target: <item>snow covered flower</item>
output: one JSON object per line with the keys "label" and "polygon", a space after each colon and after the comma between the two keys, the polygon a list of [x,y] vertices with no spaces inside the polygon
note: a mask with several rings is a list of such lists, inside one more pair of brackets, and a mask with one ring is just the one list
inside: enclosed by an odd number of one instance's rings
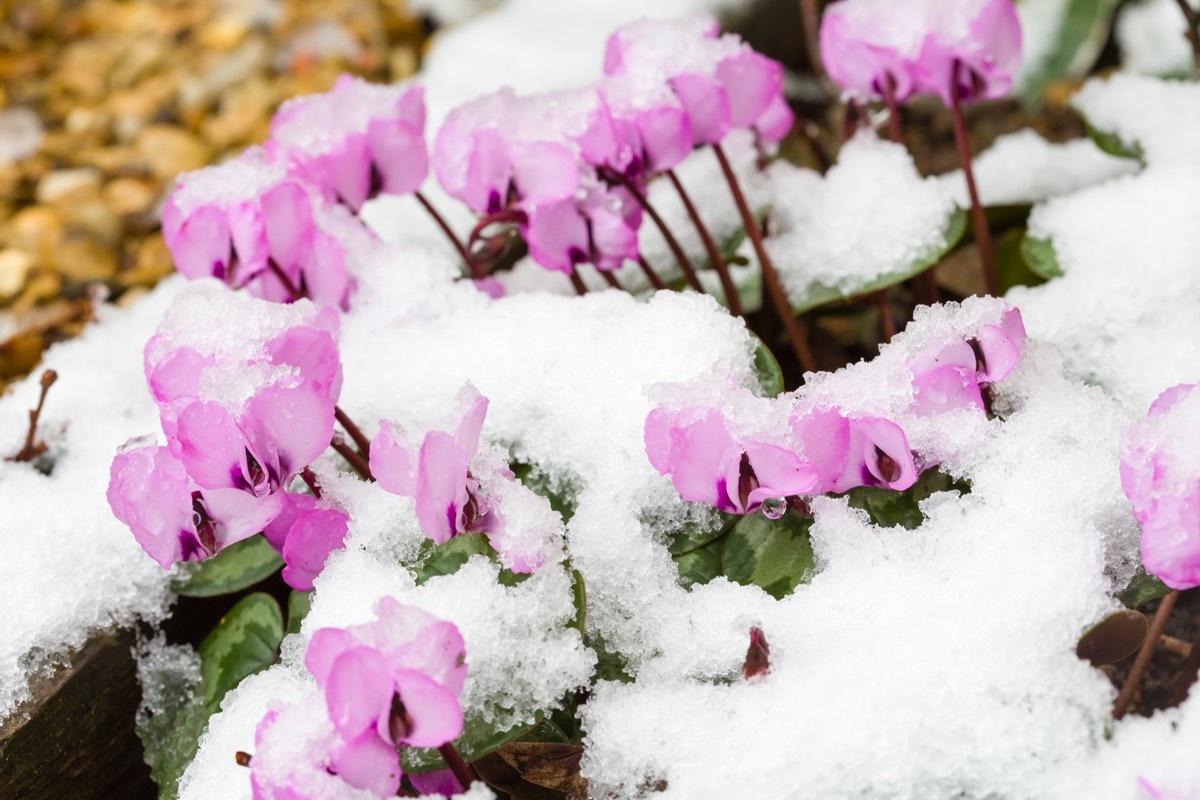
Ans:
{"label": "snow covered flower", "polygon": [[428,173],[428,157],[424,137],[425,112],[422,86],[398,87],[374,84],[344,73],[328,92],[303,96],[285,102],[271,121],[271,136],[293,161],[293,170],[318,188],[330,199],[340,201],[357,212],[365,201],[379,193],[406,194],[419,188]]}
{"label": "snow covered flower", "polygon": [[[320,691],[301,701],[268,711],[255,730],[255,751],[250,762],[252,795],[255,800],[307,800],[311,798],[344,796],[349,788],[364,791],[382,799],[396,796],[403,776],[398,750],[407,747],[439,747],[460,736],[464,725],[459,699],[467,673],[464,642],[456,626],[387,596],[376,604],[376,621],[343,629],[322,627],[312,635],[304,660]],[[408,775],[416,790],[425,793],[463,790],[451,776],[442,770],[426,775]]]}
{"label": "snow covered flower", "polygon": [[616,270],[627,260],[636,260],[639,254],[638,231],[641,221],[641,209],[623,187],[608,187],[595,180],[583,181],[576,197],[543,203],[532,203],[527,206],[524,223],[521,228],[532,258],[544,268],[570,273],[575,264],[589,263],[601,270]]}
{"label": "snow covered flower", "polygon": [[[352,786],[386,797],[396,794],[401,778],[398,749],[405,747],[440,747],[460,736],[464,725],[459,699],[467,673],[464,642],[455,625],[435,618],[417,607],[405,606],[387,596],[377,603],[377,621],[343,629],[321,628],[312,635],[304,661],[320,690],[335,734],[325,755],[325,769]],[[257,753],[251,771],[261,765]]]}
{"label": "snow covered flower", "polygon": [[344,512],[310,495],[304,494],[283,494],[280,511],[270,523],[263,528],[264,537],[286,562],[281,576],[289,586],[298,591],[309,591],[313,589],[313,580],[322,570],[331,552],[343,547],[348,530],[349,518]]}
{"label": "snow covered flower", "polygon": [[988,409],[989,404],[985,402],[984,391],[989,384],[1000,381],[1010,373],[1018,361],[1026,335],[1019,309],[1007,306],[997,324],[982,325],[974,336],[968,339],[953,339],[940,346],[930,347],[909,362],[918,412],[928,414],[964,408]]}
{"label": "snow covered flower", "polygon": [[1147,415],[1126,433],[1120,466],[1122,488],[1132,504],[1135,517],[1141,525],[1141,555],[1146,569],[1174,589],[1186,590],[1200,585],[1200,463],[1198,441],[1200,437],[1200,391],[1195,384],[1184,384],[1166,390],[1152,404]]}
{"label": "snow covered flower", "polygon": [[937,94],[949,108],[956,95],[962,101],[1004,97],[1008,92],[1020,61],[1021,37],[1019,22],[1011,0],[966,0],[949,4],[927,0],[896,2],[889,0],[839,0],[826,7],[821,23],[820,44],[822,59],[829,76],[847,92],[866,98],[884,98],[890,84],[896,100],[902,102],[913,94]]}
{"label": "snow covered flower", "polygon": [[675,412],[665,407],[656,408],[647,417],[644,430],[645,449],[651,463],[661,474],[671,476],[673,484],[685,500],[707,503],[726,513],[751,514],[763,507],[764,502],[813,493],[819,486],[819,470],[794,451],[776,444],[735,436],[723,415],[713,407],[691,406]]}
{"label": "snow covered flower", "polygon": [[112,462],[107,498],[114,515],[129,527],[142,548],[165,570],[177,562],[202,560],[233,544],[257,533],[280,511],[283,501],[278,495],[259,497],[234,489],[204,489],[191,479],[182,463],[166,448],[131,440]]}
{"label": "snow covered flower", "polygon": [[848,417],[836,409],[808,409],[796,410],[791,417],[792,432],[802,444],[804,454],[814,465],[819,475],[817,493],[833,492],[838,493],[862,486],[881,487],[899,491],[909,488],[916,482],[919,473],[903,429],[890,420],[874,417]]}
{"label": "snow covered flower", "polygon": [[497,498],[514,477],[502,459],[490,451],[480,451],[480,436],[489,401],[469,382],[457,394],[455,411],[417,441],[398,425],[384,421],[370,448],[370,469],[381,487],[394,494],[414,498],[417,519],[428,536],[439,546],[458,534],[484,533],[505,566],[514,572],[527,573],[539,568],[548,556],[539,542],[514,540],[497,505]]}
{"label": "snow covered flower", "polygon": [[[752,50],[737,35],[720,35],[716,21],[701,15],[678,20],[641,20],[621,27],[611,35],[606,45],[605,74],[611,76],[638,76],[646,82],[657,81],[670,88],[686,115],[694,145],[717,144],[733,129],[753,130],[761,143],[776,144],[790,129],[794,118],[782,94],[782,65]],[[644,111],[670,107],[650,92],[642,92]],[[627,114],[632,105],[627,97],[621,105]],[[668,132],[677,133],[678,127],[672,119]]]}
{"label": "snow covered flower", "polygon": [[162,208],[162,233],[179,271],[190,279],[214,277],[235,288],[246,288],[252,295],[277,302],[291,302],[297,293],[323,305],[346,307],[349,289],[342,243],[319,224],[316,193],[289,175],[285,161],[274,151],[254,146],[230,161],[182,175]]}

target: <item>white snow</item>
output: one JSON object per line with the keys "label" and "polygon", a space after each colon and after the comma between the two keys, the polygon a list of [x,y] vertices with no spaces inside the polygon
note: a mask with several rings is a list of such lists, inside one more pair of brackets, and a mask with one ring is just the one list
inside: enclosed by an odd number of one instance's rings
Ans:
{"label": "white snow", "polygon": [[1123,6],[1117,16],[1115,34],[1121,53],[1123,67],[1131,72],[1162,76],[1188,76],[1193,70],[1193,52],[1185,37],[1186,24],[1177,0],[1140,0]]}
{"label": "white snow", "polygon": [[850,295],[876,278],[892,273],[901,272],[940,249],[955,204],[936,179],[921,178],[908,152],[900,145],[879,139],[869,132],[863,132],[842,147],[837,164],[825,175],[780,161],[771,167],[773,221],[779,223],[767,245],[793,306],[804,305],[814,283]]}

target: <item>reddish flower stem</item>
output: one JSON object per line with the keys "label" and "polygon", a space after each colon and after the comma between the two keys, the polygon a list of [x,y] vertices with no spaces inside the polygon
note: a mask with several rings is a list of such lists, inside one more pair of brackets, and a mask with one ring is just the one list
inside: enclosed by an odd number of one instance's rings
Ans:
{"label": "reddish flower stem", "polygon": [[680,180],[673,170],[667,170],[666,174],[676,190],[699,235],[711,262],[719,277],[729,310],[735,316],[744,316],[738,295],[727,266],[716,244]]}
{"label": "reddish flower stem", "polygon": [[825,72],[820,55],[819,35],[820,15],[820,0],[800,0],[800,5],[807,56],[814,74],[819,78],[825,77]]}
{"label": "reddish flower stem", "polygon": [[577,270],[572,266],[571,271],[567,274],[577,295],[582,296],[587,294],[587,288]]}
{"label": "reddish flower stem", "polygon": [[414,191],[414,195],[417,200],[433,219],[446,237],[457,250],[474,279],[479,280],[486,277],[470,255],[466,247],[443,217],[420,190]]}
{"label": "reddish flower stem", "polygon": [[611,287],[620,291],[624,291],[624,289],[619,282],[615,275],[609,270],[596,269],[602,279]]}
{"label": "reddish flower stem", "polygon": [[330,446],[344,458],[351,467],[362,477],[366,480],[373,482],[375,479],[371,472],[368,462],[358,453],[344,442],[339,435],[335,435]]}
{"label": "reddish flower stem", "polygon": [[1195,69],[1200,73],[1200,13],[1193,9],[1187,0],[1175,0],[1184,16],[1187,26],[1186,37],[1193,51]]}
{"label": "reddish flower stem", "polygon": [[475,779],[474,771],[463,759],[452,743],[448,742],[437,749],[461,786],[465,790],[469,788]]}
{"label": "reddish flower stem", "polygon": [[896,143],[902,143],[901,123],[898,104],[895,93],[896,83],[894,76],[888,71],[884,85],[884,96],[888,111],[889,134],[892,141]]}
{"label": "reddish flower stem", "polygon": [[319,499],[322,494],[315,475],[310,468],[307,467],[300,472],[300,476],[313,494],[313,496]]}
{"label": "reddish flower stem", "polygon": [[959,79],[962,62],[955,60],[952,72],[952,82],[953,88],[951,110],[958,153],[963,170],[971,203],[973,227],[980,256],[984,269],[984,275],[988,294],[996,297],[1000,294],[995,272],[993,248],[991,238],[983,208],[979,200],[972,168],[970,151],[960,98],[957,89],[961,84]]}
{"label": "reddish flower stem", "polygon": [[290,296],[292,303],[304,297],[304,293],[299,289],[283,271],[273,258],[268,258],[267,264],[268,268],[281,284],[285,290]]}
{"label": "reddish flower stem", "polygon": [[817,365],[800,325],[793,315],[777,273],[766,251],[760,230],[751,212],[724,151],[719,144],[714,144],[713,149],[732,194],[745,228],[760,262],[764,282],[781,321],[784,326],[794,353],[805,371],[817,371]]}
{"label": "reddish flower stem", "polygon": [[370,448],[370,440],[363,434],[361,430],[348,416],[340,407],[335,406],[335,418],[342,426],[345,431],[349,435],[364,458],[369,458]]}
{"label": "reddish flower stem", "polygon": [[1175,698],[1175,705],[1182,704],[1187,697],[1191,688],[1200,674],[1200,635],[1197,635],[1189,648],[1185,663],[1178,676]]}
{"label": "reddish flower stem", "polygon": [[653,207],[637,185],[632,182],[629,178],[611,169],[603,169],[603,175],[627,189],[651,219],[659,230],[683,272],[687,281],[697,292],[704,293],[704,289],[697,276],[695,270],[678,241],[659,214]]}
{"label": "reddish flower stem", "polygon": [[23,447],[11,460],[18,462],[27,462],[34,459],[46,450],[46,444],[36,442],[37,429],[40,417],[49,388],[54,384],[58,377],[56,371],[52,369],[47,369],[42,374],[40,380],[41,389],[38,402],[35,408],[29,411],[29,427]]}
{"label": "reddish flower stem", "polygon": [[885,343],[890,341],[898,332],[896,321],[888,301],[887,289],[876,292],[873,298],[880,315],[882,336]]}
{"label": "reddish flower stem", "polygon": [[666,289],[666,285],[663,281],[657,274],[645,258],[639,255],[638,260],[639,265],[645,274],[650,283],[655,290],[662,290]]}
{"label": "reddish flower stem", "polygon": [[1169,616],[1178,599],[1180,592],[1176,590],[1163,597],[1152,621],[1149,630],[1123,686],[1114,704],[1113,713],[1114,719],[1120,719],[1125,715],[1137,691],[1153,657],[1158,641],[1164,630]]}

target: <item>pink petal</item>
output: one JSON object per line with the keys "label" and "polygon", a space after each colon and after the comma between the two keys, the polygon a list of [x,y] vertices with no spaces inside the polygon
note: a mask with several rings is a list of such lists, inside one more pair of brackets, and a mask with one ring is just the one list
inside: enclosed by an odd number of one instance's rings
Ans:
{"label": "pink petal", "polygon": [[768,107],[754,122],[754,127],[761,141],[773,144],[780,142],[788,135],[794,125],[795,115],[782,95],[777,95]]}
{"label": "pink petal", "polygon": [[263,528],[264,536],[274,549],[281,555],[289,532],[294,522],[303,514],[316,508],[318,501],[314,496],[306,494],[278,492],[273,495],[281,498],[282,504],[279,512],[271,522]]}
{"label": "pink petal", "polygon": [[664,105],[654,107],[637,115],[636,124],[645,161],[645,170],[652,174],[673,168],[689,155],[693,147],[693,134],[690,121],[683,109],[672,106]]}
{"label": "pink petal", "polygon": [[571,199],[527,206],[528,223],[522,227],[522,234],[528,245],[531,258],[543,268],[570,274],[576,263],[583,263],[589,260],[591,247],[587,224]]}
{"label": "pink petal", "polygon": [[731,121],[730,100],[723,85],[713,78],[693,73],[677,75],[670,82],[672,87],[687,113],[692,130],[694,143],[698,145],[719,143],[730,129]]}
{"label": "pink petal", "polygon": [[314,632],[305,651],[305,667],[313,677],[318,687],[324,690],[329,682],[329,675],[337,658],[346,651],[363,646],[363,642],[350,630],[338,628],[321,628]]}
{"label": "pink petal", "polygon": [[[350,786],[370,792],[382,799],[395,796],[400,786],[402,773],[398,754],[394,747],[380,739],[374,731],[368,731],[354,739],[338,743],[330,752],[330,769]],[[297,795],[296,800],[308,800],[308,794]]]}
{"label": "pink petal", "polygon": [[267,269],[267,262],[270,250],[264,225],[263,214],[260,203],[256,201],[245,201],[234,204],[228,211],[229,227],[238,262],[236,271],[226,279],[233,286],[243,286],[257,275]]}
{"label": "pink petal", "polygon": [[412,722],[412,728],[408,735],[397,742],[416,747],[437,747],[458,737],[463,731],[463,717],[458,698],[453,692],[433,680],[423,672],[415,670],[401,670],[393,673],[396,689]]}
{"label": "pink petal", "polygon": [[[334,405],[330,397],[313,380],[304,378],[295,386],[287,387],[277,383],[262,389],[251,398],[242,419],[242,425],[249,445],[253,452],[275,463],[277,486],[286,486],[292,477],[322,454],[328,447],[332,438],[334,425]],[[264,468],[270,469],[270,464],[261,462]]]}
{"label": "pink petal", "polygon": [[730,499],[724,467],[731,453],[737,449],[720,413],[712,409],[695,407],[687,409],[680,413],[671,429],[672,446],[669,464],[673,482],[682,497],[687,500],[706,503],[725,511],[735,511]]}
{"label": "pink petal", "polygon": [[369,197],[371,180],[371,158],[368,152],[367,134],[356,132],[346,134],[333,150],[321,159],[325,164],[328,174],[326,180],[338,198],[353,211],[357,212]]}
{"label": "pink petal", "polygon": [[436,544],[442,544],[461,531],[462,510],[467,500],[467,456],[454,437],[442,431],[431,431],[425,438],[419,453],[415,495],[417,517],[423,529]]}
{"label": "pink petal", "polygon": [[289,181],[278,185],[263,194],[261,202],[264,229],[271,258],[281,267],[293,267],[301,263],[304,256],[312,247],[315,228],[310,201],[306,191],[299,184]]}
{"label": "pink petal", "polygon": [[567,200],[573,197],[579,185],[580,164],[575,155],[566,146],[556,143],[539,142],[531,144],[515,144],[510,147],[513,175],[512,180],[523,203],[542,204]]}
{"label": "pink petal", "polygon": [[164,405],[182,397],[197,397],[199,393],[199,381],[204,368],[213,364],[214,359],[188,347],[178,347],[168,353],[147,371],[148,384],[157,402]]}
{"label": "pink petal", "polygon": [[277,365],[284,364],[296,367],[301,376],[312,380],[335,401],[339,396],[342,383],[342,371],[336,340],[328,331],[306,326],[293,327],[266,343],[264,349],[270,362]]}
{"label": "pink petal", "polygon": [[[169,248],[178,271],[191,279],[214,277],[225,281],[232,254],[232,244],[228,221],[224,212],[212,205],[203,205],[184,217],[169,199],[163,210],[164,228],[164,240]],[[170,224],[175,230],[168,229]]]}
{"label": "pink petal", "polygon": [[782,96],[783,71],[780,64],[750,49],[745,49],[720,61],[716,68],[715,77],[724,86],[729,103],[730,123],[734,128],[749,128],[767,109],[773,100]]}
{"label": "pink petal", "polygon": [[373,119],[368,125],[367,138],[370,156],[382,179],[382,191],[389,194],[400,195],[407,194],[419,188],[428,174],[429,162],[422,128],[402,119]]}
{"label": "pink petal", "polygon": [[659,473],[665,475],[670,472],[670,458],[672,443],[671,431],[675,416],[670,410],[661,406],[654,409],[648,414],[644,426],[644,436],[645,450],[650,462]]}
{"label": "pink petal", "polygon": [[282,576],[289,586],[298,591],[310,591],[313,587],[313,579],[322,571],[331,552],[344,546],[347,533],[349,519],[345,513],[332,509],[317,509],[301,514],[289,530],[282,554],[286,563]]}
{"label": "pink petal", "polygon": [[469,460],[474,457],[478,449],[481,433],[489,403],[488,399],[479,393],[474,385],[466,383],[456,395],[454,416],[462,418],[455,430],[454,437]]}
{"label": "pink petal", "polygon": [[810,463],[794,452],[785,448],[769,444],[751,441],[744,444],[744,449],[760,485],[760,491],[764,491],[763,497],[785,497],[810,494],[816,489],[819,483],[819,472],[816,466]]}
{"label": "pink petal", "polygon": [[417,459],[415,449],[402,429],[386,421],[381,421],[381,427],[371,444],[369,464],[371,472],[381,487],[391,493],[414,498],[416,492],[416,469]]}
{"label": "pink petal", "polygon": [[792,417],[791,422],[794,433],[802,444],[805,458],[816,467],[819,477],[819,484],[816,490],[820,492],[834,491],[834,487],[846,469],[850,442],[850,423],[839,411],[809,409]]}
{"label": "pink petal", "polygon": [[278,493],[260,497],[235,489],[213,489],[204,491],[202,500],[210,516],[216,525],[216,548],[218,552],[226,547],[261,532],[282,510],[284,503],[283,496]]}
{"label": "pink petal", "polygon": [[448,798],[465,791],[451,770],[446,769],[423,774],[417,774],[409,773],[408,776],[417,792],[422,795],[440,794]]}
{"label": "pink petal", "polygon": [[386,719],[390,711],[392,698],[395,688],[389,667],[380,651],[369,647],[354,647],[339,654],[333,661],[322,687],[331,720],[340,735],[347,739],[354,739],[364,732],[374,728],[381,719],[386,726]]}
{"label": "pink petal", "polygon": [[173,414],[175,437],[169,442],[172,451],[183,464],[191,478],[201,487],[207,489],[234,488],[253,492],[254,488],[247,479],[246,452],[247,443],[243,433],[225,407],[216,402],[195,400],[184,403],[179,411]]}
{"label": "pink petal", "polygon": [[984,405],[976,371],[951,364],[926,371],[914,378],[915,401],[914,409],[918,414],[927,415],[968,408],[983,410]]}
{"label": "pink petal", "polygon": [[188,477],[182,464],[173,457],[165,447],[143,446],[119,452],[111,464],[107,498],[114,515],[129,527],[138,543],[149,556],[165,570],[185,557],[181,534],[191,550],[199,545],[192,516],[192,500]]}

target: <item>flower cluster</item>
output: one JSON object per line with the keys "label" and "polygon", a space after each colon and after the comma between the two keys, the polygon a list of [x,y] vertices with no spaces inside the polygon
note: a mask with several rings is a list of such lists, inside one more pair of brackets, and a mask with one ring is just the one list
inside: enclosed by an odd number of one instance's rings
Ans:
{"label": "flower cluster", "polygon": [[[712,406],[656,407],[645,421],[644,440],[648,460],[661,474],[669,475],[683,499],[709,504],[723,512],[741,515],[762,511],[768,517],[779,517],[792,499],[824,493],[841,493],[863,485],[901,491],[911,487],[930,462],[914,457],[904,430],[893,419],[850,413],[836,407],[801,399],[789,411],[785,424],[773,426],[744,421],[748,414],[729,415]],[[958,411],[981,414],[990,410],[990,385],[1005,378],[1016,365],[1026,336],[1018,308],[1005,306],[995,323],[982,324],[967,337],[948,337],[924,348],[906,364],[911,375],[911,413],[922,416]]]}
{"label": "flower cluster", "polygon": [[1141,555],[1146,569],[1172,588],[1186,590],[1200,585],[1200,460],[1196,434],[1200,429],[1200,391],[1195,384],[1184,384],[1165,390],[1151,406],[1147,415],[1127,432],[1120,465],[1122,487],[1132,504],[1135,517],[1141,525]]}
{"label": "flower cluster", "polygon": [[[311,637],[304,660],[320,691],[306,701],[267,713],[257,727],[250,772],[254,800],[297,800],[317,796],[335,796],[349,786],[382,798],[396,796],[403,776],[398,751],[408,747],[438,748],[462,734],[463,717],[459,699],[467,674],[464,641],[455,624],[437,619],[422,610],[385,597],[378,602],[375,622],[344,628],[320,628]],[[426,775],[408,775],[409,780],[420,793],[456,793],[464,790],[448,770]]]}
{"label": "flower cluster", "polygon": [[888,0],[839,0],[826,7],[820,29],[820,51],[829,76],[849,93],[866,98],[881,98],[890,92],[899,103],[916,93],[938,95],[948,107],[954,102],[996,98],[1007,95],[1020,62],[1021,30],[1012,0],[959,0],[951,4],[930,0],[900,3]]}
{"label": "flower cluster", "polygon": [[227,350],[205,348],[203,332],[184,343],[164,330],[146,343],[145,375],[158,406],[166,446],[139,439],[130,441],[113,460],[107,497],[115,515],[130,527],[140,545],[160,566],[208,558],[227,546],[264,530],[290,566],[284,576],[295,588],[308,589],[331,549],[341,546],[346,530],[345,515],[333,508],[286,493],[295,476],[327,448],[333,435],[334,407],[341,384],[341,368],[336,348],[337,316],[332,310],[298,306],[261,338],[250,338]]}
{"label": "flower cluster", "polygon": [[530,551],[510,539],[495,497],[505,484],[512,484],[513,474],[502,459],[488,449],[480,453],[480,437],[489,401],[468,383],[458,393],[455,410],[439,425],[430,430],[417,442],[400,426],[384,421],[370,448],[370,468],[381,487],[395,494],[414,498],[417,518],[423,529],[436,544],[443,544],[456,535],[471,533],[484,533],[506,567],[517,573],[528,573],[541,566],[545,557],[535,549]]}

